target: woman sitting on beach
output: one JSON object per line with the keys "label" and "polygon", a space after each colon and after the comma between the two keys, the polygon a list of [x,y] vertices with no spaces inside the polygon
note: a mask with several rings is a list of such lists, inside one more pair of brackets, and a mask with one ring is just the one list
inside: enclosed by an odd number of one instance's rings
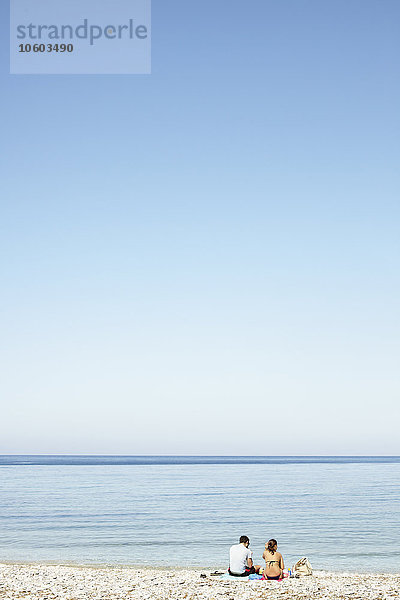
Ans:
{"label": "woman sitting on beach", "polygon": [[265,550],[262,556],[266,563],[265,568],[263,572],[265,579],[274,580],[280,580],[283,576],[284,563],[282,555],[277,551],[277,541],[274,539],[270,539],[265,545]]}

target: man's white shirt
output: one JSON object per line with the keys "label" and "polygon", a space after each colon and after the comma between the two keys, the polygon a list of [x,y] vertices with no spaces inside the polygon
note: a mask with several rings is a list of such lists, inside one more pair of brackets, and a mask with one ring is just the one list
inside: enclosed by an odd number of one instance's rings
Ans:
{"label": "man's white shirt", "polygon": [[242,544],[240,543],[231,546],[230,551],[230,563],[229,565],[231,572],[238,574],[242,574],[248,566],[248,558],[252,558],[252,552]]}

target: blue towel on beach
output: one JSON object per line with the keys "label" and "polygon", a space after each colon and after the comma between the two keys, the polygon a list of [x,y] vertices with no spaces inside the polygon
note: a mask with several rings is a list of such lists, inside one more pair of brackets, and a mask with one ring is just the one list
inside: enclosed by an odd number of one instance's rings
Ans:
{"label": "blue towel on beach", "polygon": [[258,581],[262,580],[262,576],[257,574],[251,574],[248,576],[239,577],[235,576],[232,576],[228,573],[226,573],[222,575],[221,574],[220,579],[224,580],[237,581],[247,581],[245,582],[252,581]]}

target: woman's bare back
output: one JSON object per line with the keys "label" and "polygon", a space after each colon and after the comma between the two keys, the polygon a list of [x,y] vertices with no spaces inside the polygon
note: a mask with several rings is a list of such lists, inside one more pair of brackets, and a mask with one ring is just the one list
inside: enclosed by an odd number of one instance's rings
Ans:
{"label": "woman's bare back", "polygon": [[284,566],[282,555],[276,550],[273,554],[266,549],[263,554],[263,558],[265,561],[266,565],[264,570],[264,574],[270,577],[274,577],[281,576]]}

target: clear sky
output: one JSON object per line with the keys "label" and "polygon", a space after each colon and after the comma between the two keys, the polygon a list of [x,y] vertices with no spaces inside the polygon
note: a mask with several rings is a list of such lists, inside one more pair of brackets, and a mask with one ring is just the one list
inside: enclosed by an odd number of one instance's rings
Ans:
{"label": "clear sky", "polygon": [[152,76],[9,76],[8,7],[1,0],[1,206],[0,221],[1,299],[0,453],[235,454],[400,454],[399,301],[400,214],[399,191],[399,1],[391,0],[152,0]]}

